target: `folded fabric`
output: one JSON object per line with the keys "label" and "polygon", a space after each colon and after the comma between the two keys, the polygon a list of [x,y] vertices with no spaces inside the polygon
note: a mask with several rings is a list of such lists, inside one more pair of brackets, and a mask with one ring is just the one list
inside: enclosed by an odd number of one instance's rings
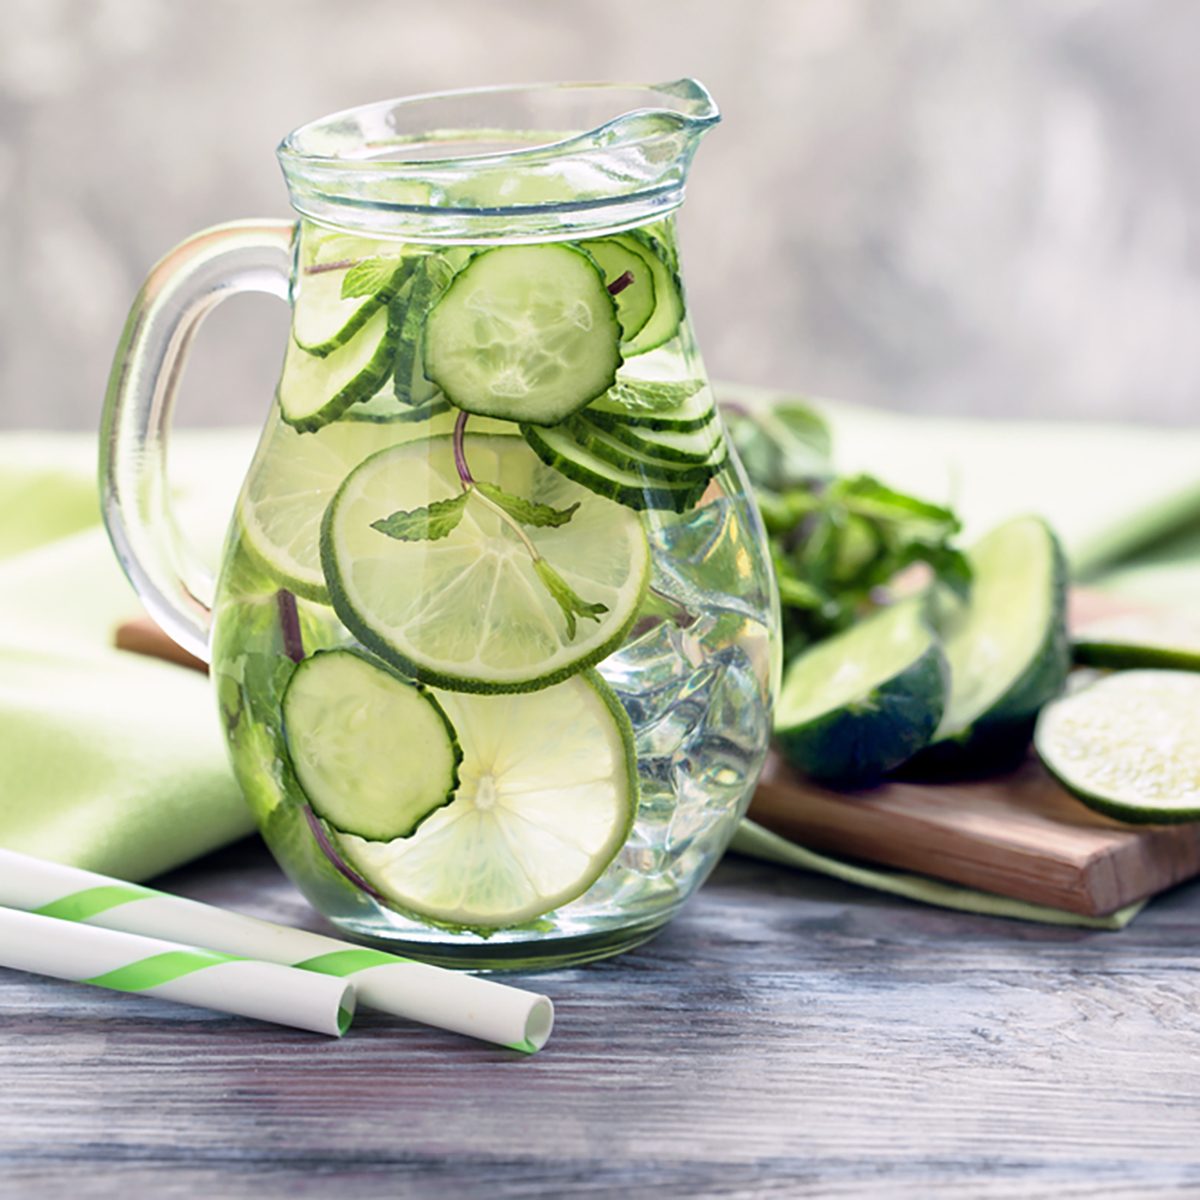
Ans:
{"label": "folded fabric", "polygon": [[[0,437],[0,736],[0,844],[130,879],[145,879],[248,833],[252,824],[228,770],[208,682],[194,673],[109,649],[113,627],[139,608],[101,528],[95,494],[95,438],[87,435],[15,434]],[[924,494],[952,498],[975,530],[1018,510],[1043,511],[1063,532],[1077,569],[1127,589],[1200,588],[1200,490],[1196,486],[1200,434],[1127,428],[1003,423],[909,417],[822,402],[834,428],[840,468],[867,471]],[[901,873],[841,862],[794,845],[747,822],[735,843],[740,851],[923,902],[1025,919],[1116,929],[1133,917],[1137,906],[1096,921]],[[172,448],[171,473],[180,525],[213,561],[255,440],[250,430],[180,434]],[[721,394],[765,403],[771,396],[727,387]]]}

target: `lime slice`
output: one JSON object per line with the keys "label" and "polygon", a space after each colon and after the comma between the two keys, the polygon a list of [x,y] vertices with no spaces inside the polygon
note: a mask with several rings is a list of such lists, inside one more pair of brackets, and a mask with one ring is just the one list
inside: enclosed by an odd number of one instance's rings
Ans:
{"label": "lime slice", "polygon": [[[650,555],[642,525],[634,512],[592,493],[543,464],[521,438],[468,433],[463,450],[474,477],[514,496],[562,510],[579,505],[568,522],[557,527],[526,526],[518,533],[479,496],[471,495],[454,530],[433,540],[397,540],[371,526],[398,511],[412,511],[462,494],[450,437],[436,437],[395,447],[368,459],[346,480],[328,510],[322,530],[322,558],[335,612],[357,638],[407,674],[447,689],[478,692],[527,691],[545,687],[603,659],[619,644],[632,623],[649,577]],[[605,606],[594,618],[580,619],[572,636],[563,613],[537,571],[524,539],[586,603]]]}
{"label": "lime slice", "polygon": [[[313,433],[301,434],[282,420],[274,420],[259,447],[249,473],[240,506],[243,539],[251,553],[277,576],[279,583],[305,598],[328,603],[319,551],[320,524],[325,509],[343,480],[360,462],[382,448],[429,435],[432,424],[334,422]],[[453,419],[448,417],[434,431],[450,428]]]}
{"label": "lime slice", "polygon": [[637,804],[636,764],[629,721],[614,695],[594,672],[587,671],[549,689],[516,697],[489,697],[444,693],[437,696],[458,733],[464,754],[456,800],[428,818],[411,838],[382,844],[342,833],[338,839],[347,863],[390,902],[423,918],[447,925],[496,928],[519,924],[564,905],[586,892],[613,860],[629,834]]}
{"label": "lime slice", "polygon": [[946,766],[963,751],[977,765],[994,753],[998,759],[1027,744],[1033,721],[1041,707],[1063,689],[1069,664],[1065,601],[1066,571],[1064,558],[1052,530],[1038,517],[1018,517],[987,533],[968,553],[974,574],[970,598],[965,604],[953,607],[941,631],[951,674],[950,695],[930,752],[943,752]]}
{"label": "lime slice", "polygon": [[871,783],[912,756],[928,742],[942,717],[948,684],[948,668],[935,638],[923,621],[919,604],[910,601],[883,612],[831,638],[794,660],[787,669],[775,717],[775,731],[788,762],[807,774],[840,787]]}
{"label": "lime slice", "polygon": [[409,837],[434,811],[450,802],[459,783],[457,766],[462,758],[453,727],[438,702],[424,689],[352,650],[321,651],[302,661],[292,675],[283,698],[284,733],[292,766],[313,811],[338,829],[380,842]]}
{"label": "lime slice", "polygon": [[1138,670],[1113,674],[1046,707],[1038,721],[1034,743],[1043,762],[1063,785],[1088,805],[1120,820],[1140,823],[1176,822],[1200,819],[1200,740],[1196,733],[1196,715],[1200,710],[1200,675],[1189,672]]}
{"label": "lime slice", "polygon": [[1195,671],[1200,669],[1200,620],[1183,613],[1155,614],[1131,613],[1090,622],[1076,634],[1073,644],[1074,657],[1078,663],[1103,668],[1161,667]]}

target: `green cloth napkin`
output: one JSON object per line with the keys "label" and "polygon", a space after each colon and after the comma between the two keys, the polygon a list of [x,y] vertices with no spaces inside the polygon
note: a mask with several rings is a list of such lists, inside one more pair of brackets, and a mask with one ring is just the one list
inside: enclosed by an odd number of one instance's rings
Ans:
{"label": "green cloth napkin", "polygon": [[[196,674],[109,648],[113,626],[139,609],[101,529],[95,494],[95,438],[86,435],[10,434],[0,440],[0,844],[133,880],[145,879],[245,835],[252,825],[228,770],[208,682]],[[904,488],[954,501],[974,531],[1017,511],[1043,511],[1062,530],[1077,571],[1105,586],[1165,602],[1200,593],[1200,433],[1106,426],[990,422],[912,417],[819,402],[832,424],[841,470],[868,470]],[[1139,906],[1097,921],[889,870],[845,863],[805,850],[746,821],[735,849],[926,903],[1027,919],[1119,929]],[[171,473],[181,527],[213,560],[255,439],[252,432],[180,433],[172,449]],[[721,395],[747,402],[770,402],[772,394],[725,387]]]}

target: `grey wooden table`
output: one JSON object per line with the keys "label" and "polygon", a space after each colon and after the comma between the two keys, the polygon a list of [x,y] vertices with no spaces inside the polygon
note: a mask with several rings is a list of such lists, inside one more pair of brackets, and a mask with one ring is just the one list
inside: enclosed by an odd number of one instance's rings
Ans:
{"label": "grey wooden table", "polygon": [[[1048,928],[928,909],[740,859],[729,859],[679,921],[653,943],[618,960],[539,977],[558,1005],[558,1026],[546,1050],[531,1058],[366,1012],[343,1042],[0,971],[0,1196],[9,1197],[475,1196],[1094,1196],[1200,1195],[1200,886],[1165,896],[1121,935]],[[247,843],[171,877],[166,885],[187,894],[298,924],[312,918],[257,845]]]}

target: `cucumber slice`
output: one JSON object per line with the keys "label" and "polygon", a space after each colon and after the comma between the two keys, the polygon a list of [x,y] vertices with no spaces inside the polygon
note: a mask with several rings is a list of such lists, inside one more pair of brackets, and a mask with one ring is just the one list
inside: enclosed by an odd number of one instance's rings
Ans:
{"label": "cucumber slice", "polygon": [[[399,510],[411,511],[461,495],[451,437],[428,438],[374,455],[348,477],[327,509],[322,531],[322,559],[334,610],[359,641],[406,673],[443,688],[476,692],[518,692],[544,688],[603,659],[619,645],[634,619],[649,577],[651,554],[638,516],[597,496],[544,466],[519,437],[468,433],[463,440],[464,455],[475,478],[516,496],[562,510],[578,505],[569,521],[556,527],[527,524],[518,535],[479,494],[470,496],[454,529],[433,540],[398,540],[371,526]],[[522,536],[584,601],[605,606],[593,619],[580,619],[573,634],[533,562]]]}
{"label": "cucumber slice", "polygon": [[715,420],[716,408],[712,393],[703,381],[697,380],[675,382],[620,379],[607,393],[588,407],[587,416],[596,423],[609,427],[632,425],[642,429],[680,432],[704,428]]}
{"label": "cucumber slice", "polygon": [[697,462],[670,461],[635,448],[608,431],[587,421],[585,417],[573,417],[561,428],[581,446],[600,458],[624,470],[645,476],[655,481],[704,483],[724,464],[726,454],[720,441],[706,460]]}
{"label": "cucumber slice", "polygon": [[654,273],[648,269],[642,257],[614,239],[581,242],[581,247],[594,258],[602,270],[606,286],[610,285],[627,273],[632,277],[632,281],[616,294],[617,313],[623,339],[629,341],[644,327],[656,307]]}
{"label": "cucumber slice", "polygon": [[630,834],[638,797],[631,724],[614,695],[594,671],[586,671],[554,687],[528,695],[500,698],[449,694],[438,697],[461,735],[464,753],[459,791],[453,803],[431,815],[412,838],[383,845],[348,836],[338,838],[347,862],[396,906],[439,924],[488,930],[520,924],[567,904],[586,892],[611,863]]}
{"label": "cucumber slice", "polygon": [[438,283],[447,269],[437,260],[426,259],[416,270],[411,288],[392,314],[397,324],[397,347],[394,371],[394,391],[396,399],[402,403],[416,407],[426,405],[439,395],[438,390],[425,376],[421,343],[426,317],[433,299],[445,282]]}
{"label": "cucumber slice", "polygon": [[883,775],[909,759],[929,742],[943,715],[949,684],[948,665],[935,637],[922,618],[920,605],[909,602],[890,608],[825,641],[793,661],[786,671],[775,717],[775,733],[788,762],[812,777],[841,788],[877,782]]}
{"label": "cucumber slice", "polygon": [[681,480],[677,482],[652,478],[637,471],[621,467],[604,459],[575,439],[570,432],[560,427],[548,429],[522,425],[522,433],[527,443],[546,465],[596,494],[635,510],[664,509],[682,513],[695,506],[704,491],[706,483]]}
{"label": "cucumber slice", "polygon": [[1118,669],[1143,667],[1200,671],[1200,621],[1182,613],[1147,614],[1131,613],[1091,622],[1074,636],[1073,656],[1077,663],[1102,668]]}
{"label": "cucumber slice", "polygon": [[351,650],[321,651],[302,661],[290,678],[282,703],[284,736],[294,773],[314,812],[338,830],[372,841],[386,842],[410,837],[432,813],[450,803],[458,786],[462,755],[453,726],[437,700],[422,687]]}
{"label": "cucumber slice", "polygon": [[392,394],[381,392],[367,401],[357,404],[348,409],[338,421],[343,422],[369,422],[378,424],[423,422],[451,410],[451,404],[436,391],[430,399],[417,406],[402,402]]}
{"label": "cucumber slice", "polygon": [[1084,803],[1119,820],[1137,823],[1164,823],[1200,820],[1200,739],[1196,734],[1196,715],[1200,710],[1200,675],[1190,672],[1142,670],[1114,673],[1046,707],[1037,723],[1035,746],[1046,768]]}
{"label": "cucumber slice", "polygon": [[1026,745],[1039,709],[1062,690],[1071,663],[1066,625],[1066,564],[1053,530],[1038,517],[1022,517],[1010,521],[989,532],[968,553],[974,577],[969,601],[952,609],[942,634],[951,672],[951,687],[946,709],[929,751],[945,751],[945,766],[960,756],[962,761],[1010,755]]}
{"label": "cucumber slice", "polygon": [[621,350],[628,357],[639,355],[662,346],[678,332],[685,311],[681,284],[678,276],[669,264],[660,246],[654,239],[637,232],[615,235],[611,240],[624,249],[640,257],[652,277],[656,302],[653,313],[635,337],[622,345]]}
{"label": "cucumber slice", "polygon": [[275,421],[259,445],[239,504],[244,544],[254,557],[268,568],[280,585],[307,599],[328,603],[319,551],[320,528],[324,510],[342,482],[358,464],[382,448],[420,436],[427,431],[409,426],[337,421],[311,434],[301,434],[283,421]]}
{"label": "cucumber slice", "polygon": [[389,306],[379,306],[351,340],[322,357],[308,353],[291,339],[288,344],[279,391],[281,413],[288,424],[303,432],[313,432],[337,419],[353,405],[371,399],[386,381],[392,369],[396,338],[389,316]]}
{"label": "cucumber slice", "polygon": [[[642,454],[681,464],[722,464],[727,455],[723,429],[714,412],[713,420],[697,429],[683,430],[657,430],[622,422],[616,422],[606,427],[612,437]],[[591,418],[585,413],[585,420]]]}
{"label": "cucumber slice", "polygon": [[424,372],[457,407],[472,413],[542,425],[554,425],[611,388],[621,361],[616,308],[596,264],[584,252],[565,244],[501,247],[477,254],[457,276],[427,317],[424,336]]}
{"label": "cucumber slice", "polygon": [[295,343],[310,354],[323,357],[344,345],[359,332],[374,313],[398,292],[410,267],[406,264],[399,267],[389,283],[374,295],[343,298],[341,292],[345,270],[334,270],[301,276],[299,290],[294,300],[292,334]]}

